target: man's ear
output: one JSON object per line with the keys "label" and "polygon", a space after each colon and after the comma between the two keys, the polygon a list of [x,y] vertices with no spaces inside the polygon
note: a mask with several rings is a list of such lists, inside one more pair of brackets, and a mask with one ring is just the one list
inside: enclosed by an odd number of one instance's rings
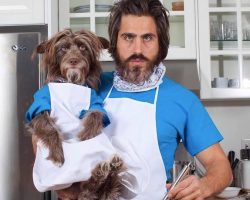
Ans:
{"label": "man's ear", "polygon": [[103,49],[108,49],[110,44],[108,40],[106,38],[98,36],[98,38],[100,41],[102,45]]}

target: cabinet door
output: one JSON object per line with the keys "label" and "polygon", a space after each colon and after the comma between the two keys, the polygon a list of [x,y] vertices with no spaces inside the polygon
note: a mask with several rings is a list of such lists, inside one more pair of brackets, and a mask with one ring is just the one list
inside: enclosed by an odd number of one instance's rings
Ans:
{"label": "cabinet door", "polygon": [[235,99],[250,98],[250,0],[206,0],[198,3],[199,33],[200,72],[201,84],[201,98],[206,99]]}
{"label": "cabinet door", "polygon": [[[70,28],[74,31],[82,29],[87,29],[95,33],[100,36],[104,37],[108,39],[108,33],[107,29],[109,10],[115,1],[111,0],[94,0],[96,1],[90,0],[59,0],[59,30],[62,30],[66,28]],[[106,50],[104,50],[101,56],[101,61],[111,61],[112,59]]]}
{"label": "cabinet door", "polygon": [[1,22],[0,20],[0,25],[6,25],[25,24],[38,24],[45,23],[45,13],[44,15],[45,9],[44,0],[1,0],[0,3],[0,16]]}
{"label": "cabinet door", "polygon": [[[98,35],[103,37],[108,38],[108,22],[109,10],[113,4],[115,0],[97,0],[93,1],[89,0],[59,0],[59,29],[61,30],[68,27],[72,28],[73,30],[77,30],[83,28],[89,29],[94,32]],[[182,0],[182,6],[175,6],[176,1],[181,1],[179,0],[162,0],[162,2],[169,11],[170,17],[170,39],[171,37],[169,53],[166,59],[170,60],[177,59],[196,59],[196,51],[195,28],[195,9],[194,0]],[[102,61],[108,61],[112,60],[107,51],[102,54]]]}
{"label": "cabinet door", "polygon": [[166,59],[168,60],[183,59],[196,59],[196,38],[195,15],[195,0],[162,0],[164,6],[169,10],[170,20],[170,46],[169,53]]}

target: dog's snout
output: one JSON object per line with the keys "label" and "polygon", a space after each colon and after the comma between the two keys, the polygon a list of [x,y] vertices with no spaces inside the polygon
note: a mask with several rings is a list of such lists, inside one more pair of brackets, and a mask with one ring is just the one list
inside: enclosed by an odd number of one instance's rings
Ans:
{"label": "dog's snout", "polygon": [[77,65],[79,61],[79,59],[75,58],[71,58],[69,61],[70,64],[73,65]]}

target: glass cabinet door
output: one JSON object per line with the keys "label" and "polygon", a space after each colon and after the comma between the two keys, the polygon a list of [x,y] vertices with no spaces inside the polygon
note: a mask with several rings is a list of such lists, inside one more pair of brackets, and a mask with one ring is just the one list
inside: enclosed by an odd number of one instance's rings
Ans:
{"label": "glass cabinet door", "polygon": [[113,0],[94,0],[96,1],[90,0],[60,0],[59,3],[59,29],[61,30],[68,27],[72,29],[74,31],[82,29],[87,29],[92,31],[96,33],[97,35],[107,37],[107,21],[108,12],[112,5],[113,4]]}
{"label": "glass cabinet door", "polygon": [[169,10],[170,30],[170,46],[169,53],[166,59],[172,60],[179,59],[196,59],[196,43],[195,20],[195,2],[192,0],[162,0],[163,5]]}
{"label": "glass cabinet door", "polygon": [[185,48],[185,30],[184,5],[184,1],[182,0],[170,0],[172,1],[167,0],[163,0],[163,5],[169,10],[170,18],[170,34],[171,38],[170,43],[170,47],[175,48]]}
{"label": "glass cabinet door", "polygon": [[242,34],[243,48],[247,50],[247,49],[250,50],[250,11],[248,12],[243,12],[242,15]]}
{"label": "glass cabinet door", "polygon": [[248,35],[250,31],[250,1],[244,0],[207,0],[202,3],[198,3],[199,31],[200,72],[201,78],[201,98],[206,99],[223,99],[230,98],[234,99],[246,98],[250,98],[250,90],[247,90],[250,80],[250,70],[248,69],[250,52],[250,39]]}
{"label": "glass cabinet door", "polygon": [[[59,30],[63,30],[63,29],[68,27],[74,30],[78,30],[84,28],[95,32],[98,36],[102,36],[108,39],[108,21],[109,11],[111,7],[115,1],[113,0],[59,0]],[[169,53],[166,59],[196,59],[196,51],[195,28],[195,17],[194,13],[195,11],[194,0],[161,0],[165,7],[169,10],[170,20],[170,46]],[[101,59],[105,61],[106,60],[111,60],[110,55],[104,55],[108,52],[106,52]]]}

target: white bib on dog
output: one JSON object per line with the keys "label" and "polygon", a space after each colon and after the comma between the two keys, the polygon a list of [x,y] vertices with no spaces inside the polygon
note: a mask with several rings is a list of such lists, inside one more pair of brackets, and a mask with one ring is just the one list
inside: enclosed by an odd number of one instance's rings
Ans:
{"label": "white bib on dog", "polygon": [[80,131],[83,127],[81,119],[79,119],[80,113],[83,110],[89,110],[90,106],[91,94],[91,89],[87,87],[79,85],[68,83],[49,83],[48,86],[49,86],[51,105],[51,109],[50,116],[56,120],[55,122],[61,131],[62,135],[64,141],[77,141],[77,136]]}
{"label": "white bib on dog", "polygon": [[33,170],[33,178],[35,186],[40,192],[62,189],[68,187],[73,183],[88,179],[91,175],[92,169],[100,162],[110,160],[111,158],[116,152],[106,135],[102,133],[98,136],[89,140],[83,141],[79,141],[77,137],[78,134],[83,127],[82,121],[79,117],[82,110],[88,110],[90,107],[91,93],[91,89],[83,86],[69,83],[50,83],[48,84],[50,95],[50,100],[51,106],[50,117],[56,119],[55,122],[60,131],[62,137],[64,141],[63,146],[65,162],[61,168],[57,166],[49,160],[47,160],[49,153],[48,149],[39,141],[37,144],[37,150],[35,162]]}

